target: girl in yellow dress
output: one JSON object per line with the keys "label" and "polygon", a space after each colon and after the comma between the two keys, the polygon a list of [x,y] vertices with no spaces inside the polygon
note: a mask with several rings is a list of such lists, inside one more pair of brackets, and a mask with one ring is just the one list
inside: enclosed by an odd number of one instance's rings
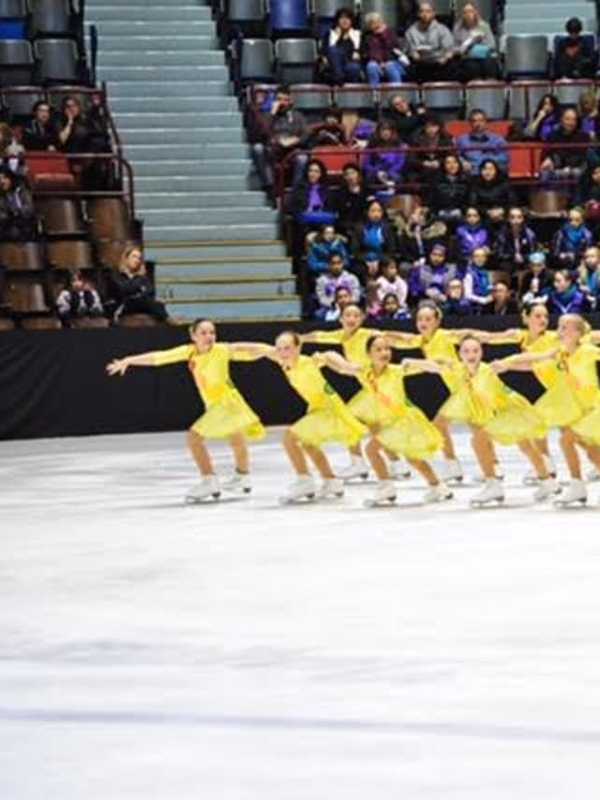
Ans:
{"label": "girl in yellow dress", "polygon": [[571,477],[570,483],[557,502],[561,507],[587,503],[587,488],[582,476],[581,462],[577,447],[583,447],[596,467],[600,470],[600,387],[598,379],[597,364],[600,359],[600,349],[589,342],[589,327],[581,316],[573,314],[562,315],[559,321],[558,332],[560,346],[552,352],[540,354],[525,354],[509,358],[493,366],[497,372],[513,370],[534,370],[541,364],[549,365],[549,388],[534,406],[549,428],[558,427],[561,431],[561,446]]}
{"label": "girl in yellow dress", "polygon": [[[426,360],[443,362],[445,365],[443,369],[437,371],[451,394],[456,390],[459,381],[457,373],[452,367],[460,364],[456,348],[466,333],[474,333],[470,331],[452,330],[441,328],[442,312],[434,302],[426,300],[420,303],[416,317],[417,334],[395,334],[396,341],[408,348],[422,350]],[[443,454],[446,460],[445,477],[449,485],[461,483],[464,477],[462,467],[457,456],[450,428],[450,420],[444,416],[444,408],[442,407],[433,421],[443,437]],[[495,454],[493,443],[490,447],[494,456],[495,474],[499,478],[501,473]]]}
{"label": "girl in yellow dress", "polygon": [[[109,375],[124,375],[129,368],[142,366],[157,367],[183,362],[187,362],[205,407],[205,412],[192,426],[188,432],[187,439],[189,448],[202,477],[200,485],[189,492],[185,499],[190,502],[198,502],[211,498],[218,499],[222,488],[247,493],[251,492],[249,458],[246,440],[259,440],[266,434],[261,422],[232,383],[229,372],[229,361],[246,361],[255,359],[244,344],[217,343],[215,325],[207,320],[197,320],[190,328],[191,343],[167,350],[151,352],[114,360],[106,367]],[[205,439],[228,439],[233,451],[236,473],[221,487],[216,476],[212,460],[205,444]]]}
{"label": "girl in yellow dress", "polygon": [[530,462],[539,478],[540,484],[534,496],[535,501],[543,501],[557,492],[557,484],[551,477],[542,457],[535,445],[535,440],[545,435],[546,427],[541,417],[527,400],[503,384],[490,364],[483,363],[483,348],[478,338],[469,334],[462,338],[459,349],[459,361],[444,363],[414,360],[412,364],[415,368],[422,364],[424,371],[441,373],[447,369],[451,372],[452,390],[451,394],[439,413],[448,421],[467,424],[472,431],[472,446],[485,479],[484,489],[472,501],[472,505],[479,507],[492,503],[502,503],[505,498],[502,482],[496,477],[494,442],[507,446],[517,445]]}
{"label": "girl in yellow dress", "polygon": [[[357,365],[367,366],[369,362],[366,346],[371,337],[379,333],[378,330],[363,327],[365,315],[358,305],[352,304],[345,307],[340,319],[341,329],[329,331],[314,331],[300,335],[302,343],[311,343],[340,346],[347,361]],[[351,464],[340,472],[340,477],[347,481],[357,478],[365,480],[368,476],[368,466],[363,456],[360,443],[350,449]],[[367,425],[371,412],[372,399],[363,387],[349,402],[347,407],[360,421]],[[410,479],[410,471],[405,462],[392,452],[386,454],[391,462],[391,471],[395,479]],[[398,335],[394,332],[389,332],[388,338],[392,344]]]}
{"label": "girl in yellow dress", "polygon": [[359,380],[368,401],[367,414],[371,437],[366,447],[367,455],[379,482],[373,499],[366,503],[371,506],[385,505],[396,501],[396,489],[384,454],[389,452],[406,459],[411,466],[424,477],[430,488],[425,497],[425,503],[440,502],[452,498],[452,493],[440,480],[428,462],[433,457],[442,449],[443,441],[440,432],[427,418],[421,410],[412,405],[406,396],[404,384],[404,375],[411,365],[411,359],[404,360],[401,365],[392,364],[392,349],[386,334],[380,332],[367,340],[365,350],[369,363],[353,363],[336,353],[325,354],[328,366],[341,374],[353,375]]}
{"label": "girl in yellow dress", "polygon": [[[281,498],[281,503],[291,503],[314,498],[342,497],[344,493],[344,481],[336,477],[322,448],[325,443],[339,443],[351,448],[361,441],[368,431],[352,414],[341,398],[329,384],[321,371],[322,367],[328,365],[335,353],[316,353],[312,356],[301,355],[301,339],[297,333],[288,331],[278,335],[274,346],[256,343],[252,349],[256,356],[265,356],[280,366],[286,379],[308,406],[307,413],[285,431],[283,444],[297,477],[285,496]],[[309,461],[313,463],[323,480],[322,486],[318,489],[309,469]]]}

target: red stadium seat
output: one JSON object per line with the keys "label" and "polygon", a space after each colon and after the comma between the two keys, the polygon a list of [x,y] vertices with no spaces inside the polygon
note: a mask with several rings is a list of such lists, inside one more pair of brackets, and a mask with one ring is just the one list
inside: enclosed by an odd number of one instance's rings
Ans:
{"label": "red stadium seat", "polygon": [[62,189],[75,187],[75,179],[70,167],[69,161],[64,154],[44,151],[28,151],[25,156],[29,179],[33,189]]}

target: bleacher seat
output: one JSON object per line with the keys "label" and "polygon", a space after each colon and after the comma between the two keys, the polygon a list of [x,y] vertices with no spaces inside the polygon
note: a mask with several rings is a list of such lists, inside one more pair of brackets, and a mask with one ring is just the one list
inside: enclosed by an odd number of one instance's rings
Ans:
{"label": "bleacher seat", "polygon": [[38,63],[38,73],[41,83],[78,83],[81,78],[77,45],[72,39],[60,39],[48,38],[35,40],[34,49]]}
{"label": "bleacher seat", "polygon": [[290,93],[294,100],[294,104],[297,109],[310,111],[323,110],[329,108],[332,104],[332,92],[330,86],[322,84],[298,84],[290,87]]}
{"label": "bleacher seat", "polygon": [[46,36],[67,35],[74,32],[74,15],[72,11],[70,0],[36,0],[32,5],[31,24],[31,28],[33,36]]}
{"label": "bleacher seat", "polygon": [[512,119],[524,121],[528,121],[533,115],[542,97],[546,94],[552,93],[552,86],[551,81],[514,81],[510,83],[508,88],[509,94],[509,115]]}
{"label": "bleacher seat", "polygon": [[316,23],[317,35],[321,38],[326,35],[332,24],[336,14],[340,9],[352,6],[345,0],[314,0],[313,5],[314,18]]}
{"label": "bleacher seat", "polygon": [[53,198],[49,199],[40,199],[36,204],[36,210],[42,221],[44,232],[51,236],[81,236],[87,234],[87,228],[84,221],[80,203],[76,199],[64,198]]}
{"label": "bleacher seat", "polygon": [[47,255],[48,262],[51,268],[57,270],[88,270],[94,268],[94,263],[91,246],[89,242],[82,240],[60,240],[48,242]]}
{"label": "bleacher seat", "polygon": [[68,189],[75,186],[75,178],[71,169],[69,160],[65,154],[59,152],[37,151],[27,151],[25,158],[30,182],[34,190]]}
{"label": "bleacher seat", "polygon": [[355,150],[350,152],[344,149],[328,148],[325,147],[321,148],[312,148],[311,155],[321,161],[325,166],[329,175],[335,175],[341,173],[345,165],[350,164],[355,164],[358,168],[360,165],[360,153]]}
{"label": "bleacher seat", "polygon": [[542,219],[563,217],[568,205],[568,194],[561,189],[538,188],[534,188],[530,190],[529,199],[529,212],[532,217]]}
{"label": "bleacher seat", "polygon": [[273,79],[274,61],[273,47],[271,41],[267,39],[245,39],[242,44],[241,52],[240,71],[240,77],[242,81],[268,81]]}
{"label": "bleacher seat", "polygon": [[33,50],[28,40],[0,40],[0,86],[5,87],[11,86],[28,85],[32,84],[35,65]]}
{"label": "bleacher seat", "polygon": [[277,62],[277,69],[279,80],[285,84],[308,83],[313,81],[317,57],[316,42],[312,39],[279,39],[275,44],[275,55]]}
{"label": "bleacher seat", "polygon": [[334,88],[334,102],[337,107],[346,110],[357,110],[372,111],[376,108],[377,97],[376,93],[372,88],[365,84],[345,84],[344,87]]}
{"label": "bleacher seat", "polygon": [[506,115],[506,84],[502,82],[496,82],[488,81],[482,82],[474,81],[467,84],[465,88],[465,112],[467,116],[473,109],[480,109],[484,111],[489,119],[504,119]]}
{"label": "bleacher seat", "polygon": [[11,274],[7,278],[5,286],[5,302],[9,305],[12,312],[18,314],[36,314],[47,313],[49,310],[46,299],[46,295],[43,284],[39,279],[28,276]]}
{"label": "bleacher seat", "polygon": [[8,39],[17,40],[27,39],[27,19],[29,12],[27,0],[0,0],[0,40]]}
{"label": "bleacher seat", "polygon": [[0,331],[10,331],[14,330],[16,326],[14,322],[11,318],[7,317],[0,317]]}
{"label": "bleacher seat", "polygon": [[507,78],[522,77],[546,77],[548,73],[549,60],[547,35],[508,35],[505,40],[504,46],[505,58],[505,74]]}
{"label": "bleacher seat", "polygon": [[57,317],[46,313],[41,316],[36,316],[26,317],[21,320],[21,327],[27,330],[62,330],[62,325],[60,321]]}
{"label": "bleacher seat", "polygon": [[35,103],[44,99],[44,91],[39,87],[33,86],[10,87],[20,91],[13,91],[5,91],[1,93],[1,99],[2,105],[6,110],[8,117],[11,122],[22,122],[31,115],[33,107]]}
{"label": "bleacher seat", "polygon": [[361,5],[361,12],[363,24],[366,16],[370,13],[377,13],[381,15],[388,26],[394,30],[398,29],[400,21],[398,7],[398,3],[392,2],[388,0],[362,0]]}
{"label": "bleacher seat", "polygon": [[541,146],[532,147],[530,143],[511,143],[509,154],[509,177],[514,180],[533,179],[538,175],[543,149]]}
{"label": "bleacher seat", "polygon": [[270,0],[269,17],[271,31],[275,37],[284,36],[291,34],[296,34],[310,30],[310,16],[308,0]]}
{"label": "bleacher seat", "polygon": [[10,271],[23,272],[42,271],[45,266],[41,243],[36,241],[22,243],[10,242],[0,243],[0,264],[6,269]]}
{"label": "bleacher seat", "polygon": [[228,0],[225,13],[226,18],[229,24],[237,27],[245,33],[255,32],[260,30],[264,30],[265,24],[265,18],[267,13],[266,0]]}
{"label": "bleacher seat", "polygon": [[145,314],[137,313],[139,314],[123,314],[118,320],[118,325],[122,327],[134,328],[153,327],[157,327],[160,323],[152,316]]}
{"label": "bleacher seat", "polygon": [[378,87],[380,102],[380,106],[384,109],[388,107],[393,97],[400,95],[412,105],[416,105],[419,101],[419,85],[415,83],[391,84],[387,83]]}
{"label": "bleacher seat", "polygon": [[424,104],[428,110],[446,116],[452,115],[454,117],[461,114],[464,104],[464,97],[462,84],[455,82],[432,82],[422,84],[422,96]]}
{"label": "bleacher seat", "polygon": [[559,80],[554,82],[553,87],[553,92],[557,99],[561,105],[577,105],[582,93],[590,91],[594,88],[594,82],[591,80]]}
{"label": "bleacher seat", "polygon": [[131,236],[131,225],[127,207],[121,198],[97,198],[89,201],[87,207],[87,214],[89,219],[91,236],[94,241],[121,241],[128,240]]}

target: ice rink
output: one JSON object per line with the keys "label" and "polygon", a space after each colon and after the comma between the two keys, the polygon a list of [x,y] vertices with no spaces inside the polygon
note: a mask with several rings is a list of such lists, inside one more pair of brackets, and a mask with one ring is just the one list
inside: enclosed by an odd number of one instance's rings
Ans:
{"label": "ice rink", "polygon": [[[182,497],[196,479],[181,434],[167,434],[0,443],[0,800],[229,800],[586,800],[596,795],[600,780],[600,507],[565,512],[529,505],[530,490],[520,485],[525,468],[513,450],[502,450],[510,501],[504,510],[470,511],[467,503],[477,487],[463,488],[448,506],[422,509],[420,480],[403,485],[397,509],[368,510],[361,507],[374,485],[351,488],[345,500],[304,507],[279,508],[276,499],[291,477],[275,432],[254,450],[255,492],[250,499],[196,507],[182,505]],[[220,469],[230,465],[225,449],[216,447]],[[337,449],[333,463],[345,465],[347,456]],[[466,435],[459,435],[461,454],[468,454]],[[597,483],[590,494],[597,504],[600,488]]]}

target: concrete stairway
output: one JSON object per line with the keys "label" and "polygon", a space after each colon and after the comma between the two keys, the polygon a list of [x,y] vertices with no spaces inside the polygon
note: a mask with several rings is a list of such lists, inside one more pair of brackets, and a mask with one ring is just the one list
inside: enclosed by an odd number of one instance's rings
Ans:
{"label": "concrete stairway", "polygon": [[147,256],[157,261],[157,290],[175,317],[209,316],[222,319],[299,317],[300,305],[294,286],[290,262],[280,241],[277,212],[268,207],[263,192],[251,189],[251,165],[237,100],[232,94],[224,53],[220,49],[209,7],[200,0],[132,0],[86,0],[86,23],[97,25],[99,36],[98,79],[107,82],[109,101],[124,147],[124,154],[134,167],[137,213],[144,221]]}
{"label": "concrete stairway", "polygon": [[593,33],[597,32],[596,8],[594,0],[574,0],[570,3],[566,3],[562,0],[506,0],[505,13],[503,30],[504,34],[544,34],[548,35],[563,34],[566,21],[571,17],[578,17],[582,22],[584,30]]}

